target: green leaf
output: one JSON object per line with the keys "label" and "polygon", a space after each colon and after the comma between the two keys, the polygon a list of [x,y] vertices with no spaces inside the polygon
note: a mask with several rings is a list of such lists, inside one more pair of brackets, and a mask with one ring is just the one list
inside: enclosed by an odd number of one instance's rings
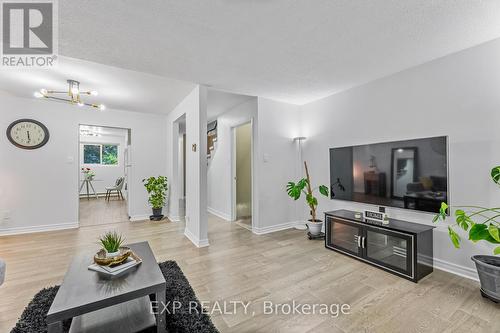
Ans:
{"label": "green leaf", "polygon": [[484,240],[488,242],[496,244],[496,243],[500,243],[499,241],[498,241],[490,235],[488,228],[488,226],[484,224],[474,224],[469,231],[469,239],[474,242],[481,241],[479,240]]}
{"label": "green leaf", "polygon": [[439,214],[436,214],[433,218],[432,222],[435,223],[439,220],[440,216]]}
{"label": "green leaf", "polygon": [[320,185],[319,188],[319,192],[323,195],[327,197],[328,197],[328,193],[329,193],[328,187],[324,185]]}
{"label": "green leaf", "polygon": [[449,207],[446,202],[441,202],[441,205],[438,216],[439,216],[438,219],[442,219],[444,221],[446,219],[447,215],[447,211]]}
{"label": "green leaf", "polygon": [[495,239],[498,242],[500,242],[500,240],[499,229],[495,226],[491,224],[490,224],[488,228],[488,231],[491,237]]}
{"label": "green leaf", "polygon": [[456,248],[460,248],[460,243],[461,239],[459,235],[450,227],[452,226],[448,226],[448,230],[450,239],[455,247]]}
{"label": "green leaf", "polygon": [[301,193],[301,189],[298,185],[293,182],[289,182],[287,185],[287,194],[292,198],[297,201],[300,197]]}
{"label": "green leaf", "polygon": [[500,246],[499,246],[494,249],[494,253],[495,255],[499,255],[500,253]]}
{"label": "green leaf", "polygon": [[495,183],[500,185],[500,166],[497,166],[493,168],[492,167],[491,174],[492,179]]}
{"label": "green leaf", "polygon": [[306,200],[310,207],[311,206],[316,206],[318,205],[318,201],[317,200],[313,195],[309,194],[307,194],[306,199]]}

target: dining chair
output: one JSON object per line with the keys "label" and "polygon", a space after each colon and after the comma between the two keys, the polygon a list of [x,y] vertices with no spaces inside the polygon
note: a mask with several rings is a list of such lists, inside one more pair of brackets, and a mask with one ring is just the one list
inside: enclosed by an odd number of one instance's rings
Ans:
{"label": "dining chair", "polygon": [[111,193],[114,191],[118,192],[117,193],[118,198],[124,200],[123,193],[122,195],[122,191],[124,184],[125,178],[123,177],[119,177],[116,181],[114,186],[104,188],[106,189],[106,200],[109,201],[110,199]]}

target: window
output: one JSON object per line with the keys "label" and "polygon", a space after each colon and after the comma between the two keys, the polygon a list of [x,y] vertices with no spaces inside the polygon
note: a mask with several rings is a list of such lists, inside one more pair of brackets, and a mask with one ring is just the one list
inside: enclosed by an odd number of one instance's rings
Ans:
{"label": "window", "polygon": [[108,144],[83,144],[83,160],[84,164],[91,164],[114,165],[118,165],[118,145]]}

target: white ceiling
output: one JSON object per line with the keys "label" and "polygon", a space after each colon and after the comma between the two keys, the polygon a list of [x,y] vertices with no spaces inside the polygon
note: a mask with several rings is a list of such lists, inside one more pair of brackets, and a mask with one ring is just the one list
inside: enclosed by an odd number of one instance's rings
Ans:
{"label": "white ceiling", "polygon": [[[194,84],[145,73],[138,72],[66,57],[59,57],[58,66],[50,70],[42,69],[14,70],[10,69],[0,71],[0,89],[20,97],[33,98],[33,93],[42,88],[67,91],[68,87],[66,79],[73,79],[79,81],[81,90],[98,90],[98,96],[85,96],[81,98],[85,101],[92,103],[103,103],[108,108],[131,111],[157,113],[168,113],[194,88]],[[46,103],[53,103],[51,100]]]}
{"label": "white ceiling", "polygon": [[208,121],[214,120],[220,115],[228,111],[238,105],[254,97],[250,96],[243,95],[230,93],[219,91],[213,89],[209,89],[207,95],[207,117]]}
{"label": "white ceiling", "polygon": [[[141,1],[59,0],[59,52],[63,55],[191,82],[206,84],[218,89],[302,104],[325,96],[479,44],[500,37],[500,1],[458,0],[431,1],[427,0],[254,0],[188,0],[166,1],[159,0]],[[136,100],[138,109],[142,103],[153,103],[147,98]],[[149,109],[159,109],[158,105],[150,105]]]}

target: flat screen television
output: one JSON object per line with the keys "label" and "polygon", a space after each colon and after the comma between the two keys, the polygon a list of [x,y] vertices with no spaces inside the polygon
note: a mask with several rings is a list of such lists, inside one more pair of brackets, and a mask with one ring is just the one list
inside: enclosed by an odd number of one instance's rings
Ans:
{"label": "flat screen television", "polygon": [[434,213],[438,212],[442,201],[448,202],[448,171],[447,136],[425,138],[344,147],[330,148],[330,179],[331,199],[345,200],[376,205],[402,208]]}

